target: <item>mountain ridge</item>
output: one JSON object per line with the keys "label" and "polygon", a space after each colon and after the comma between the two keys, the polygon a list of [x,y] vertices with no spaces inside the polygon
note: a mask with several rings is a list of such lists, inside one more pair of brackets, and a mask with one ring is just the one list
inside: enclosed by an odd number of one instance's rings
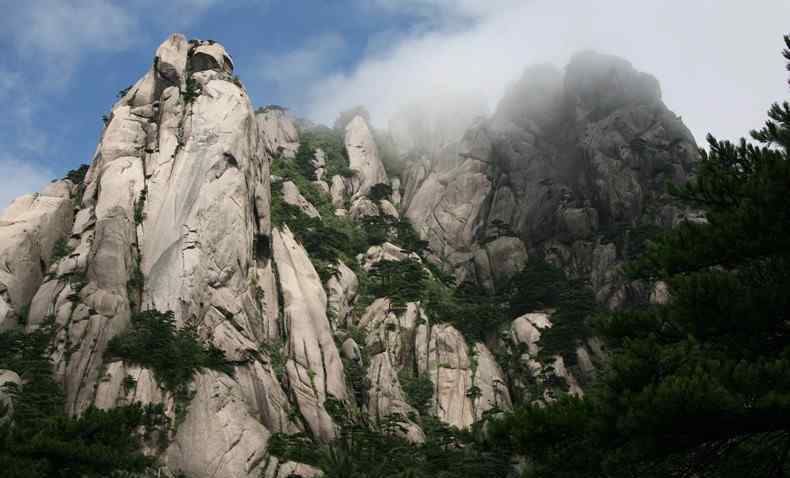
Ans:
{"label": "mountain ridge", "polygon": [[[354,114],[342,129],[302,128],[281,108],[254,109],[241,81],[233,75],[233,60],[220,44],[172,35],[158,48],[152,68],[115,103],[86,176],[56,181],[40,193],[17,199],[0,218],[0,255],[7,265],[0,275],[0,331],[22,326],[29,333],[52,326],[49,357],[68,415],[81,415],[91,408],[112,409],[135,403],[159,406],[168,423],[156,430],[162,446],[145,441],[145,449],[167,473],[199,477],[316,476],[319,469],[271,446],[296,435],[318,445],[342,438],[349,415],[380,429],[398,422],[388,433],[414,445],[433,440],[434,428],[474,429],[514,404],[551,401],[565,393],[580,395],[607,357],[600,342],[562,324],[590,311],[593,303],[584,296],[584,313],[572,315],[565,297],[517,304],[533,266],[559,290],[589,287],[597,305],[611,310],[660,298],[661,287],[627,279],[621,265],[651,235],[693,213],[672,205],[662,189],[665,182],[682,183],[691,176],[698,153],[689,131],[662,103],[657,81],[618,58],[588,52],[574,57],[564,75],[548,67],[530,68],[506,95],[492,117],[478,120],[456,141],[422,145],[417,137],[398,143],[398,134],[390,134],[399,157],[383,159],[383,146],[363,114]],[[113,340],[131,340],[145,311],[171,312],[174,329],[188,331],[197,355],[221,353],[232,374],[198,360],[187,384],[170,389],[153,365],[111,354]],[[476,336],[463,326],[467,312],[497,316]],[[539,341],[554,329],[570,334],[570,349],[553,348]],[[406,161],[402,177],[389,177],[386,165]],[[417,131],[420,127],[406,124],[400,131]],[[465,282],[481,290],[462,291]]]}

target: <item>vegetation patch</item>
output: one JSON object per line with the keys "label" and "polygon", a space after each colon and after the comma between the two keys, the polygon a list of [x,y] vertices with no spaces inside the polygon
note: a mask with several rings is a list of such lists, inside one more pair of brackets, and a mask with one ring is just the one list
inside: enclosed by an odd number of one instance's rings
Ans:
{"label": "vegetation patch", "polygon": [[137,225],[141,224],[145,220],[145,216],[144,209],[147,196],[147,187],[144,187],[140,192],[139,196],[134,206],[134,221]]}
{"label": "vegetation patch", "polygon": [[161,406],[133,404],[108,410],[89,408],[78,417],[66,416],[63,392],[52,376],[49,354],[54,332],[54,320],[50,320],[28,335],[19,328],[0,333],[0,369],[13,370],[22,377],[24,386],[5,388],[11,395],[13,403],[13,421],[6,420],[0,427],[0,468],[8,478],[41,478],[59,476],[76,476],[94,478],[147,472],[153,469],[154,459],[142,453],[143,442],[155,437],[166,438],[167,419]]}
{"label": "vegetation patch", "polygon": [[198,82],[188,73],[186,81],[185,89],[182,93],[182,97],[185,103],[189,104],[199,97],[201,93],[201,88]]}
{"label": "vegetation patch", "polygon": [[125,332],[111,339],[107,347],[106,356],[111,359],[116,358],[152,369],[158,381],[164,388],[177,394],[184,394],[195,373],[202,368],[207,368],[233,375],[233,367],[226,359],[224,352],[212,344],[201,341],[194,327],[176,328],[173,312],[161,312],[153,310],[137,313],[132,316],[130,328]]}
{"label": "vegetation patch", "polygon": [[434,383],[426,376],[417,374],[413,371],[404,368],[398,373],[399,382],[409,404],[413,407],[422,415],[426,415],[429,413],[434,394]]}
{"label": "vegetation patch", "polygon": [[53,248],[52,257],[52,263],[56,262],[63,258],[67,257],[73,252],[73,248],[69,247],[69,242],[67,238],[59,238],[55,243]]}
{"label": "vegetation patch", "polygon": [[374,202],[378,202],[382,200],[389,200],[393,192],[392,188],[389,184],[383,183],[378,183],[373,185],[367,195],[370,200]]}
{"label": "vegetation patch", "polygon": [[389,416],[373,422],[363,416],[357,417],[343,407],[327,406],[333,410],[333,417],[339,426],[338,437],[330,443],[318,445],[304,435],[272,434],[267,452],[282,459],[302,462],[317,467],[328,477],[408,477],[479,478],[495,476],[507,476],[511,468],[511,458],[508,450],[494,448],[481,434],[454,429],[429,416],[423,417],[423,429],[426,434],[426,442],[419,444],[411,443],[404,438],[404,418],[399,416]]}
{"label": "vegetation patch", "polygon": [[414,259],[406,259],[401,261],[395,261],[383,260],[374,265],[369,273],[368,279],[367,292],[375,297],[388,297],[395,308],[404,308],[408,302],[420,301],[424,291],[425,283],[428,279],[428,274],[420,262]]}
{"label": "vegetation patch", "polygon": [[343,133],[339,131],[322,126],[318,126],[308,129],[300,129],[299,134],[300,146],[293,161],[299,164],[302,169],[306,178],[314,180],[315,169],[311,164],[316,150],[320,149],[325,153],[326,169],[326,177],[331,179],[335,174],[344,177],[351,177],[355,174],[349,167],[349,160]]}

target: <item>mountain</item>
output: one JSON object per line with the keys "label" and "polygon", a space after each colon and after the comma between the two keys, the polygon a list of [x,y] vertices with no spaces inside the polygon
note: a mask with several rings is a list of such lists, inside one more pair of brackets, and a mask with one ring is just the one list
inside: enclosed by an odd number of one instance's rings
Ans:
{"label": "mountain", "polygon": [[[563,393],[581,395],[607,357],[602,343],[584,329],[585,318],[596,309],[614,309],[661,299],[662,286],[627,279],[622,266],[655,233],[695,214],[677,206],[665,195],[665,182],[684,183],[693,173],[698,151],[689,130],[662,102],[658,82],[621,59],[590,52],[577,54],[563,73],[550,66],[533,66],[509,89],[491,118],[480,117],[478,103],[445,102],[395,117],[388,133],[376,132],[360,109],[333,129],[296,120],[278,105],[254,109],[227,51],[219,43],[187,39],[175,33],[157,49],[152,67],[113,105],[90,166],[12,203],[0,220],[0,331],[45,332],[52,377],[63,392],[63,411],[71,417],[138,404],[157,407],[161,421],[141,438],[141,448],[163,472],[196,477],[315,476],[322,462],[304,450],[347,438],[352,428],[362,426],[416,447],[461,430],[474,430],[514,404],[551,401]],[[24,393],[0,395],[15,410],[32,380],[11,352],[0,355],[1,376]]]}

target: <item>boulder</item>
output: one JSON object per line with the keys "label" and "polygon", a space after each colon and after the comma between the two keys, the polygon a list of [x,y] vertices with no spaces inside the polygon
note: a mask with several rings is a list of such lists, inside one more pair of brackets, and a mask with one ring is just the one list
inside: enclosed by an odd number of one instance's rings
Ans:
{"label": "boulder", "polygon": [[199,72],[207,70],[216,70],[231,74],[233,73],[234,66],[231,58],[222,45],[218,43],[209,41],[199,42],[193,49],[189,65],[193,72]]}
{"label": "boulder", "polygon": [[359,197],[353,200],[349,213],[352,218],[358,221],[371,217],[375,217],[379,216],[379,209],[373,201],[363,196],[364,197]]}
{"label": "boulder", "polygon": [[282,184],[282,196],[285,203],[299,208],[304,213],[309,217],[314,218],[320,218],[320,214],[316,208],[301,194],[297,186],[292,181],[287,181]]}
{"label": "boulder", "polygon": [[407,251],[394,244],[386,242],[379,246],[371,246],[362,259],[363,270],[369,271],[376,264],[381,261],[401,261],[409,259],[421,262],[421,258],[416,253]]}

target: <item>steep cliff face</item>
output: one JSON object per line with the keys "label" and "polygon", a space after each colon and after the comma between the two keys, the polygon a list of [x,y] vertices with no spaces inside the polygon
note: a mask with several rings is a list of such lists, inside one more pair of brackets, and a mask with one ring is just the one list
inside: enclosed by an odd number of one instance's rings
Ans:
{"label": "steep cliff face", "polygon": [[67,180],[52,183],[39,194],[26,195],[17,199],[0,215],[0,261],[3,265],[0,269],[0,330],[12,327],[21,320],[26,320],[26,310],[35,291],[41,285],[48,268],[57,257],[66,253],[65,241],[69,234],[74,217],[70,197],[75,185]]}
{"label": "steep cliff face", "polygon": [[[277,144],[294,140],[287,128],[271,127],[273,120],[257,120],[242,84],[234,77],[231,56],[216,42],[187,41],[182,35],[173,35],[157,49],[153,67],[113,106],[89,170],[79,189],[67,181],[54,184],[38,195],[18,199],[3,217],[3,250],[17,258],[4,285],[4,321],[28,307],[28,330],[54,319],[55,333],[52,361],[57,379],[64,387],[68,412],[77,415],[91,405],[108,408],[134,402],[162,404],[174,422],[163,460],[171,471],[181,470],[191,476],[261,476],[273,476],[294,466],[276,467],[267,459],[266,444],[272,432],[296,432],[302,427],[288,418],[292,406],[263,346],[283,334],[277,314],[277,296],[271,262],[270,180],[269,163]],[[232,375],[207,370],[196,375],[189,386],[188,403],[177,412],[179,398],[148,369],[106,355],[108,341],[129,328],[131,315],[142,310],[173,311],[176,327],[194,329],[199,339],[220,349],[234,365]],[[53,244],[61,237],[68,237],[67,252],[53,262]],[[28,276],[16,272],[24,263]],[[277,136],[268,129],[287,132]],[[128,376],[136,386],[126,386]]]}
{"label": "steep cliff face", "polygon": [[[341,129],[297,126],[284,109],[272,106],[254,111],[242,83],[233,74],[233,60],[220,44],[172,36],[158,48],[152,68],[114,105],[86,176],[54,182],[40,193],[17,199],[0,219],[0,331],[22,325],[29,332],[53,324],[51,360],[56,380],[64,389],[66,412],[77,416],[92,406],[108,409],[134,403],[160,405],[169,420],[159,446],[146,447],[167,473],[198,477],[313,476],[318,470],[270,452],[270,444],[306,439],[313,448],[342,437],[351,416],[357,423],[416,444],[430,440],[438,424],[468,429],[518,403],[553,401],[559,392],[580,394],[606,356],[597,340],[582,336],[563,351],[545,341],[570,315],[550,308],[513,312],[496,303],[491,309],[504,318],[480,334],[463,324],[477,320],[478,304],[461,302],[460,283],[497,293],[536,259],[545,259],[594,291],[598,303],[614,308],[649,295],[646,286],[624,280],[620,267],[650,228],[670,226],[681,214],[663,195],[663,182],[686,180],[697,154],[690,134],[661,101],[656,81],[619,59],[589,53],[576,56],[564,75],[549,67],[530,68],[508,93],[493,116],[460,131],[482,109],[474,102],[447,115],[434,111],[430,135],[414,116],[401,116],[392,134],[411,160],[402,178],[386,170],[372,128],[363,115],[351,116]],[[196,366],[178,388],[146,361],[117,353],[111,341],[133,331],[144,313],[168,312],[174,328],[222,360],[222,367]],[[16,372],[0,370],[0,381],[26,386]],[[156,355],[162,344],[151,340],[146,350]],[[659,286],[650,300],[662,300]],[[455,284],[439,270],[453,272]],[[2,393],[0,403],[13,403]]]}
{"label": "steep cliff face", "polygon": [[[619,268],[623,258],[638,247],[640,233],[672,225],[682,213],[666,198],[665,183],[686,181],[698,156],[694,140],[680,119],[662,103],[658,81],[619,58],[588,52],[576,55],[563,73],[550,66],[533,66],[509,89],[492,118],[475,124],[459,140],[435,154],[423,157],[409,168],[404,180],[404,212],[454,275],[462,280],[469,278],[492,288],[514,268],[505,258],[521,262],[526,257],[517,244],[521,240],[529,252],[557,264],[571,276],[589,279],[599,301],[615,308],[645,291],[636,291],[620,277]],[[496,243],[509,237],[508,245]]]}

